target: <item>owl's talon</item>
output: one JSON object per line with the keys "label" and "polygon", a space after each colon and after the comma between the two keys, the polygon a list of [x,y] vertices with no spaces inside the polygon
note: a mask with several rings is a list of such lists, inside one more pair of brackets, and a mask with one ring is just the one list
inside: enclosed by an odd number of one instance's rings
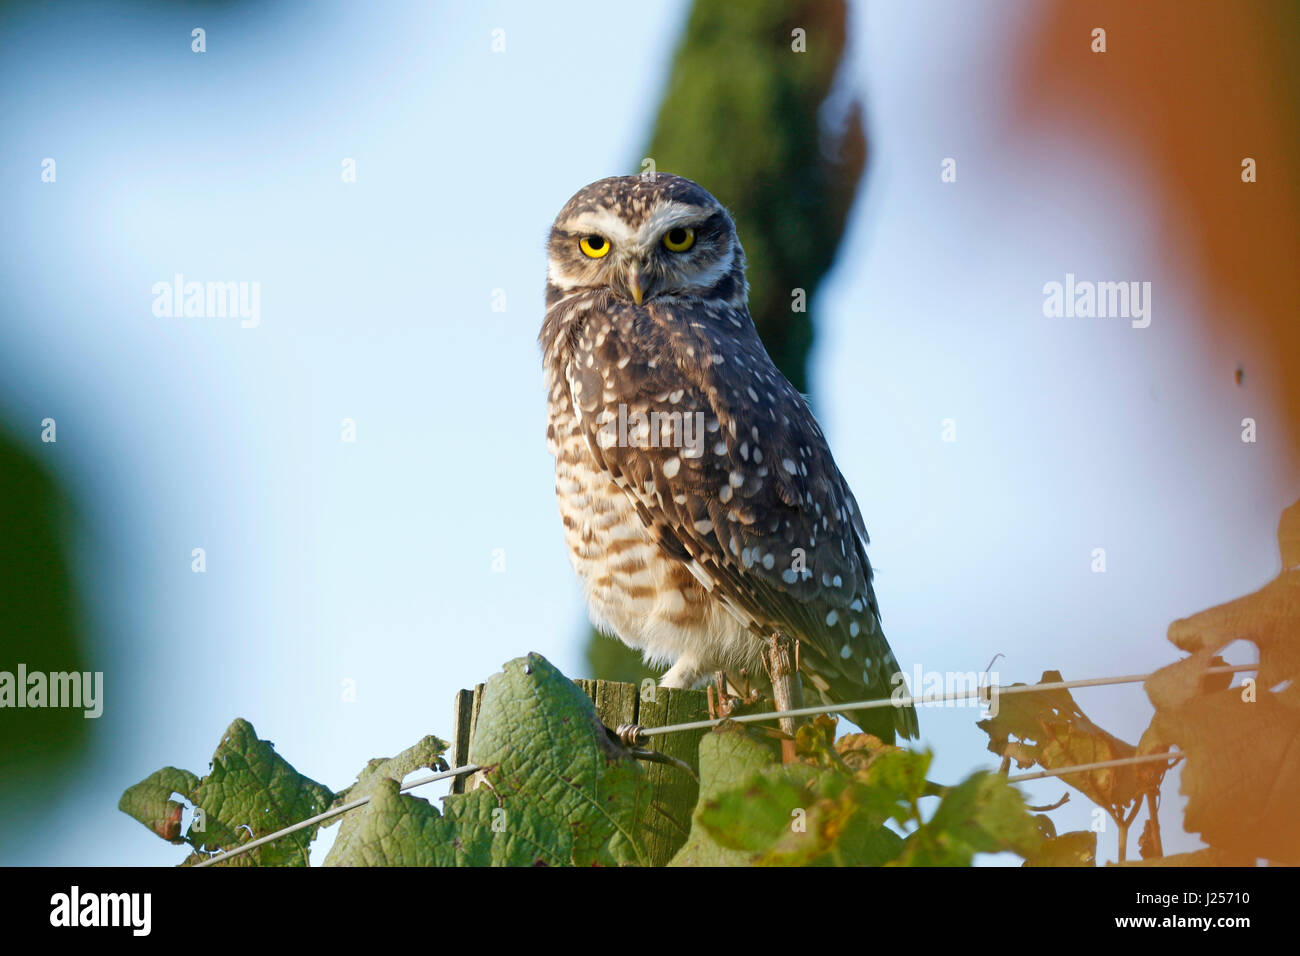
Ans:
{"label": "owl's talon", "polygon": [[708,713],[711,720],[724,720],[730,717],[737,707],[745,702],[743,698],[727,690],[727,682],[724,672],[718,672],[716,683],[710,683],[706,687]]}

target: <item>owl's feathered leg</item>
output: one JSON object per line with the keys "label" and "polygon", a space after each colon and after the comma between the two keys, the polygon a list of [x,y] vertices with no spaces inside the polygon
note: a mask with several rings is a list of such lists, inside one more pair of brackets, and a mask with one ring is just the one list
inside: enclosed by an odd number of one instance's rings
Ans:
{"label": "owl's feathered leg", "polygon": [[659,687],[671,689],[689,689],[695,686],[702,678],[704,673],[693,658],[683,655],[657,682]]}

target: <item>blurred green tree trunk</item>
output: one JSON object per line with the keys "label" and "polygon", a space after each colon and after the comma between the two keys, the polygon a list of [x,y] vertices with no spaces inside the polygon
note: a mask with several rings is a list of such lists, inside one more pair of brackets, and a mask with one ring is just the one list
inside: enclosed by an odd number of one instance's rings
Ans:
{"label": "blurred green tree trunk", "polygon": [[[860,101],[851,96],[831,96],[846,46],[846,0],[766,0],[740,3],[729,0],[696,0],[675,58],[646,157],[657,171],[679,174],[699,182],[731,210],[747,256],[751,315],[774,362],[800,391],[808,392],[808,357],[814,336],[809,300],[834,261],[865,165],[866,146]],[[629,682],[656,675],[631,649],[592,630],[587,646],[588,676]]]}
{"label": "blurred green tree trunk", "polygon": [[[8,674],[9,689],[0,693],[27,696],[29,688],[16,686],[19,664],[29,673],[87,672],[81,606],[74,584],[70,541],[73,513],[61,487],[43,462],[0,430],[0,671]],[[0,807],[55,789],[85,754],[90,725],[81,708],[48,706],[50,695],[47,687],[46,706],[17,708],[17,696],[8,699],[0,714]]]}

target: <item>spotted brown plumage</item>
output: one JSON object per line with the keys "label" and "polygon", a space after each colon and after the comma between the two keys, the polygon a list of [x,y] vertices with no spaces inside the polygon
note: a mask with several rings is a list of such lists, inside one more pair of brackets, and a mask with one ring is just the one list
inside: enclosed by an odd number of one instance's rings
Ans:
{"label": "spotted brown plumage", "polygon": [[[765,638],[777,631],[797,640],[805,697],[824,703],[890,696],[900,669],[882,633],[865,547],[867,535],[859,509],[806,402],[772,363],[747,312],[744,254],[727,211],[699,185],[677,176],[659,175],[604,179],[578,192],[557,215],[548,246],[547,314],[541,334],[548,393],[548,444],[556,458],[557,496],[569,550],[597,626],[643,652],[648,662],[672,665],[660,684],[691,687],[721,669],[739,686],[742,668],[752,682],[763,683]],[[912,708],[888,708],[851,715],[861,726],[886,739],[918,733]]]}

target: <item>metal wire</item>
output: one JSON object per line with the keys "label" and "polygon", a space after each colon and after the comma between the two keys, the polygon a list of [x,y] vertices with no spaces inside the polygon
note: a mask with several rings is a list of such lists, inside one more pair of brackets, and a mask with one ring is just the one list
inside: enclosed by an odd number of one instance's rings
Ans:
{"label": "metal wire", "polygon": [[[897,702],[892,698],[831,704],[646,728],[630,725],[620,728],[620,733],[637,731],[642,739],[670,733],[713,728],[725,722],[750,723],[787,717],[813,716],[833,712],[872,709],[888,706],[921,705],[986,697],[994,692],[998,695],[1026,693],[1142,682],[1154,674],[1137,674],[1105,678],[1098,678],[1003,687],[991,685],[960,693],[918,697],[902,697]],[[365,805],[371,798],[367,796],[338,806],[285,828],[195,863],[196,867],[210,866],[250,851],[257,847]],[[1176,752],[1131,757],[1009,776],[1006,781],[1013,783],[1140,763],[1160,761],[1180,761],[1184,755]],[[433,782],[466,774],[482,769],[479,765],[466,765],[435,774],[401,786],[398,792],[406,792]],[[1205,674],[1227,674],[1258,669],[1258,663],[1207,668]]]}
{"label": "metal wire", "polygon": [[[196,863],[196,867],[210,866],[250,851],[255,848],[273,841],[281,837],[342,814],[366,804],[371,800],[370,795],[338,806],[265,836],[240,845]],[[398,792],[406,792],[433,782],[458,776],[481,769],[480,765],[467,765],[431,775],[401,786]]]}
{"label": "metal wire", "polygon": [[[739,723],[752,723],[784,717],[814,716],[826,713],[931,704],[952,701],[985,698],[994,693],[998,696],[1016,694],[1141,682],[1154,676],[1150,673],[1101,678],[1019,685],[1006,687],[990,685],[964,692],[920,697],[901,697],[896,701],[892,698],[818,705],[794,709],[696,721],[681,724],[639,728],[640,734],[646,738],[669,733],[712,728],[728,721]],[[1258,663],[1207,668],[1205,674],[1224,674],[1258,669]]]}
{"label": "metal wire", "polygon": [[1071,774],[1141,763],[1161,761],[1171,761],[1175,763],[1182,759],[1185,754],[1175,751],[1162,753],[1143,755],[1097,762],[1050,770],[1046,770],[1013,775],[1006,778],[1007,782],[1015,783],[1050,777],[1057,777]]}

